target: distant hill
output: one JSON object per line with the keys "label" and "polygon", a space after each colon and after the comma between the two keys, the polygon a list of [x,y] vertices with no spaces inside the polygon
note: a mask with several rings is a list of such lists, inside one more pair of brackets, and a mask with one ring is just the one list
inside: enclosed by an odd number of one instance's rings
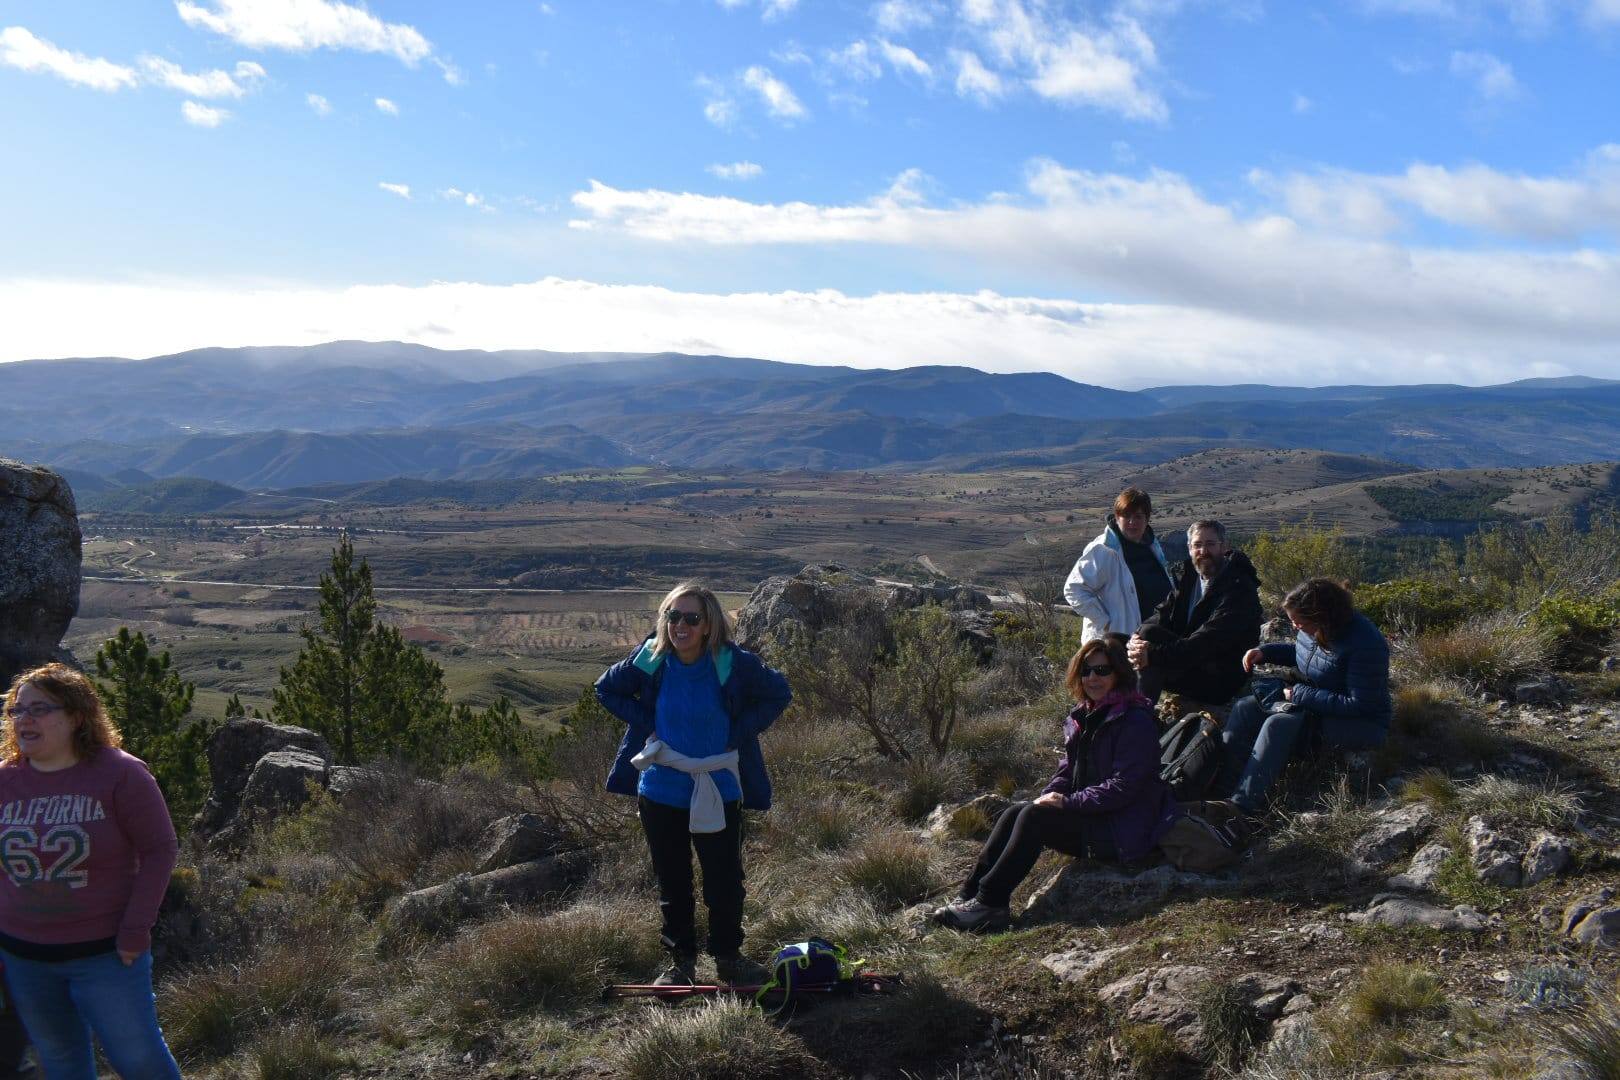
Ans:
{"label": "distant hill", "polygon": [[[570,470],[641,465],[702,468],[980,470],[1110,461],[1152,464],[1212,448],[1305,449],[1398,462],[1414,468],[1536,467],[1620,457],[1620,382],[1587,378],[1531,379],[1499,386],[1180,386],[1129,392],[1082,384],[1048,373],[992,374],[968,368],[929,366],[892,370],[792,364],[736,357],[659,354],[446,351],[395,342],[335,342],[320,346],[198,350],[145,360],[100,359],[33,361],[0,365],[0,452],[105,478],[132,467],[154,478],[192,476],[242,488],[286,488],[407,478],[438,480],[522,479]],[[52,438],[26,418],[49,414]]]}
{"label": "distant hill", "polygon": [[208,480],[191,477],[175,477],[136,487],[109,487],[89,492],[75,485],[75,497],[80,510],[107,511],[169,515],[186,515],[212,512],[240,501],[247,494],[240,489]]}

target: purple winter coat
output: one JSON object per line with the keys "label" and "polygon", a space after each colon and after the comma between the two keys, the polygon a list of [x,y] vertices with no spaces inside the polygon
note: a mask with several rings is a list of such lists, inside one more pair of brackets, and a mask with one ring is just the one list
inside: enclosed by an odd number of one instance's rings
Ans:
{"label": "purple winter coat", "polygon": [[[1069,715],[1064,724],[1065,748],[1062,764],[1043,792],[1064,794],[1063,810],[1076,815],[1096,815],[1090,823],[1105,823],[1121,862],[1137,861],[1150,853],[1181,812],[1168,785],[1160,779],[1158,731],[1152,703],[1135,691],[1111,693],[1100,702],[1078,705]],[[1091,746],[1092,773],[1098,782],[1075,791],[1075,758],[1083,741],[1084,723],[1097,724]]]}

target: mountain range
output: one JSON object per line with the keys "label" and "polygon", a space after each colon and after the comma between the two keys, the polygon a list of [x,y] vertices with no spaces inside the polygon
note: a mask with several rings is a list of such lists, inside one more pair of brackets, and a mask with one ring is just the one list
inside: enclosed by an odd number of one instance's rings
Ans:
{"label": "mountain range", "polygon": [[23,361],[0,366],[0,454],[64,467],[88,487],[139,488],[139,478],[194,477],[253,491],[390,479],[494,480],[643,464],[706,469],[985,469],[1058,465],[1100,460],[1153,463],[1216,446],[1299,448],[1369,456],[1426,468],[1519,467],[1620,458],[1620,382],[1587,378],[1537,379],[1480,388],[1451,385],[1289,387],[1184,385],[1125,391],[1075,382],[1050,373],[992,374],[961,367],[924,366],[893,370],[779,363],[761,359],[663,354],[444,351],[405,343],[335,342],[312,347],[213,348],[142,360],[110,358]]}

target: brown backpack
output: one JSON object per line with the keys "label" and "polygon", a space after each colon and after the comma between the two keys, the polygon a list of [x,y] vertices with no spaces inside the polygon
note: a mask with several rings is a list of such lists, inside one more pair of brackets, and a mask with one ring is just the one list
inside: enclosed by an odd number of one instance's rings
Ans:
{"label": "brown backpack", "polygon": [[1214,873],[1240,862],[1246,846],[1246,839],[1235,825],[1229,822],[1216,823],[1189,810],[1176,819],[1158,844],[1167,860],[1179,870],[1196,873]]}

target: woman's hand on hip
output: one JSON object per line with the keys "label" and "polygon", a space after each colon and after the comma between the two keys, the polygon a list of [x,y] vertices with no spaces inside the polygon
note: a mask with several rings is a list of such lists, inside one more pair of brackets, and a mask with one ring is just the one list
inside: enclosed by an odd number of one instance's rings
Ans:
{"label": "woman's hand on hip", "polygon": [[131,966],[141,955],[143,951],[134,951],[119,949],[117,951],[119,958],[125,967]]}

